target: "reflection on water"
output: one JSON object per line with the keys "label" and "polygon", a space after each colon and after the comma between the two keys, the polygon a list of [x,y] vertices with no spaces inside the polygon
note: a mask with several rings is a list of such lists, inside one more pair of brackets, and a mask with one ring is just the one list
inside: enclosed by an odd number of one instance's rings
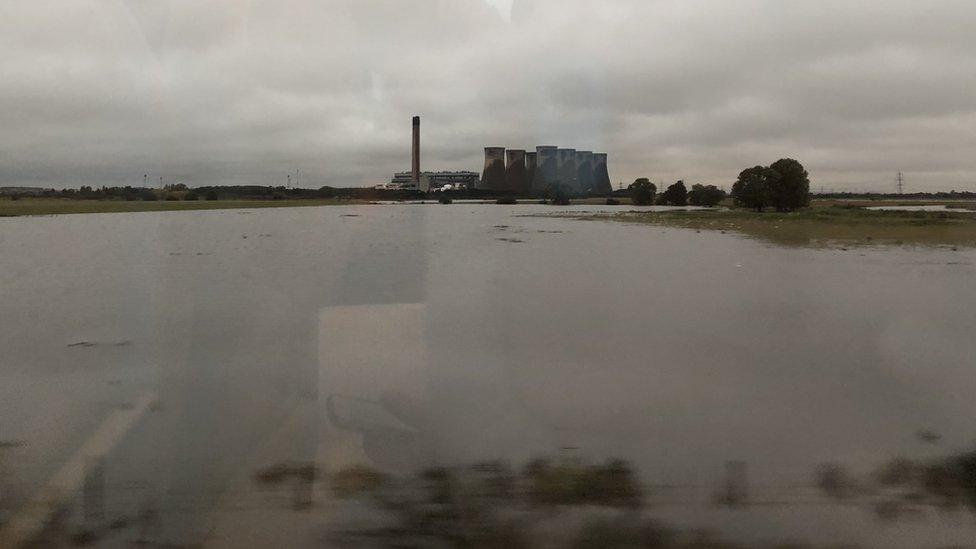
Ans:
{"label": "reflection on water", "polygon": [[884,211],[933,211],[938,212],[940,211],[962,213],[975,213],[971,207],[967,207],[944,205],[885,205],[883,206],[871,206],[864,208],[869,210]]}
{"label": "reflection on water", "polygon": [[[710,530],[723,539],[746,544],[775,540],[910,547],[968,542],[975,535],[971,520],[934,515],[885,523],[826,497],[811,476],[825,463],[844,464],[826,474],[836,493],[894,455],[925,462],[973,440],[972,310],[973,251],[872,249],[856,254],[833,250],[785,249],[723,234],[648,226],[513,216],[553,209],[537,205],[453,205],[360,206],[269,210],[90,215],[1,220],[0,411],[0,518],[9,537],[11,523],[62,542],[78,532],[97,533],[102,544],[144,540],[156,544],[319,545],[331,525],[324,511],[346,509],[324,479],[353,467],[398,479],[429,467],[454,468],[485,462],[524,464],[540,456],[557,456],[556,462],[601,464],[621,458],[640,476],[649,517],[681,532]],[[619,518],[606,516],[588,530],[595,537]],[[60,508],[63,537],[49,521]],[[744,505],[715,505],[731,497]]]}

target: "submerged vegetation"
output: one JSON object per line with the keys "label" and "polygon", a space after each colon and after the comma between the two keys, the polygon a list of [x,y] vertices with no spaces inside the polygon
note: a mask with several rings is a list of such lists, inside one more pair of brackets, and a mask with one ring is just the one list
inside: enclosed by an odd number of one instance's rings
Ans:
{"label": "submerged vegetation", "polygon": [[[541,459],[532,460],[519,470],[500,460],[467,465],[431,467],[408,476],[392,476],[362,465],[351,466],[331,474],[333,502],[346,507],[346,513],[329,506],[328,542],[343,546],[442,547],[494,547],[667,548],[671,549],[769,547],[816,547],[772,541],[742,545],[722,539],[709,531],[660,520],[657,502],[645,498],[661,487],[643,486],[636,471],[626,461],[610,460],[603,464],[589,464],[576,460]],[[972,490],[972,459],[959,456],[932,465],[927,474],[922,464],[911,462],[887,465],[863,481],[852,476],[841,465],[829,465],[818,471],[815,480],[826,497],[819,503],[829,505],[842,499],[853,511],[882,512],[892,505],[882,496],[865,502],[863,494],[894,494],[898,489],[905,492],[933,490],[933,502],[941,506],[941,487],[951,491],[955,502],[962,507],[968,505],[967,493]],[[907,515],[895,513],[882,518],[896,520]],[[873,492],[866,491],[869,481],[875,487]],[[810,505],[809,499],[799,498],[803,505]],[[917,499],[907,504],[920,505]]]}
{"label": "submerged vegetation", "polygon": [[913,245],[965,247],[976,247],[976,215],[970,213],[933,211],[888,211],[870,210],[859,207],[830,205],[806,208],[792,212],[758,212],[742,209],[661,211],[634,211],[612,214],[576,215],[575,218],[607,220],[736,233],[778,244],[800,246],[839,247],[875,245]]}
{"label": "submerged vegetation", "polygon": [[336,472],[331,479],[332,493],[341,500],[354,498],[367,502],[390,519],[382,525],[364,529],[338,527],[335,542],[343,544],[367,540],[382,541],[387,545],[407,547],[445,546],[450,547],[532,547],[532,530],[547,518],[570,509],[599,508],[614,516],[640,508],[642,504],[641,488],[636,475],[626,462],[614,459],[603,465],[590,465],[573,461],[556,463],[546,459],[536,459],[518,471],[503,461],[492,461],[457,467],[431,467],[411,476],[394,478],[365,466],[353,466]]}
{"label": "submerged vegetation", "polygon": [[851,503],[869,503],[880,518],[891,520],[922,513],[926,508],[937,508],[943,510],[967,509],[976,513],[976,451],[967,451],[947,456],[925,460],[915,460],[904,458],[894,458],[882,464],[869,474],[858,476],[848,471],[843,465],[835,463],[825,464],[819,468],[814,477],[815,482],[823,494],[835,500]]}
{"label": "submerged vegetation", "polygon": [[328,541],[341,546],[442,547],[483,547],[514,548],[538,546],[596,548],[736,549],[743,546],[725,542],[706,531],[673,527],[652,517],[643,502],[643,492],[636,473],[627,462],[616,460],[594,465],[573,460],[559,461],[537,458],[518,471],[500,460],[466,466],[429,468],[409,477],[391,477],[363,466],[353,466],[334,474],[346,488],[332,493],[341,500],[348,500],[352,507],[372,510],[372,518],[366,521],[361,514],[345,522],[342,518],[331,523]]}

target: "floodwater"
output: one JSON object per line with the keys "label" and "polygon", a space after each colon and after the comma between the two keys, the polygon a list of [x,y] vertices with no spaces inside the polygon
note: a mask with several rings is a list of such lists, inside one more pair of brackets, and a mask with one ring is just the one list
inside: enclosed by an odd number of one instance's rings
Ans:
{"label": "floodwater", "polygon": [[869,210],[882,211],[918,211],[941,212],[972,213],[976,213],[971,209],[960,207],[956,207],[948,205],[886,205],[884,206],[877,206],[865,207]]}
{"label": "floodwater", "polygon": [[[884,523],[861,507],[808,501],[813,472],[823,462],[840,462],[860,472],[896,456],[923,458],[968,448],[974,438],[976,250],[877,248],[855,250],[784,248],[734,235],[602,221],[523,217],[536,212],[614,210],[599,206],[431,204],[85,215],[0,219],[0,520],[32,532],[38,516],[27,511],[41,497],[73,509],[68,525],[142,516],[142,526],[119,522],[101,543],[120,546],[137,539],[157,544],[247,546],[271,532],[295,546],[323,539],[314,520],[255,492],[253,472],[278,462],[314,463],[327,471],[358,463],[393,472],[495,459],[521,464],[540,456],[597,462],[612,457],[628,460],[648,486],[669,485],[672,494],[647,512],[687,528],[707,528],[743,544],[776,539],[886,547],[939,546],[976,540],[976,528],[968,512]],[[710,502],[730,460],[744,463],[757,505],[737,509],[717,508]],[[938,442],[919,440],[918,431],[938,433]]]}

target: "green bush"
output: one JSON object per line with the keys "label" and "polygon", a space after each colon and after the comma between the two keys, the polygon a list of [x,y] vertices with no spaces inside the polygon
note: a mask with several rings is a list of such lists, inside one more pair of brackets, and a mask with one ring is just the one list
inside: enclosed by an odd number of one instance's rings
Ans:
{"label": "green bush", "polygon": [[638,178],[627,188],[630,192],[632,201],[634,205],[652,205],[654,202],[654,198],[658,188],[647,178]]}
{"label": "green bush", "polygon": [[688,201],[691,205],[695,206],[712,207],[718,205],[725,197],[727,193],[713,185],[704,186],[700,184],[694,184],[691,191],[688,194]]}
{"label": "green bush", "polygon": [[792,211],[809,205],[809,180],[808,173],[798,161],[791,159],[780,159],[768,167],[757,166],[742,171],[732,189],[732,196],[736,204],[754,209],[761,212],[767,207],[772,206],[778,211]]}
{"label": "green bush", "polygon": [[683,181],[679,180],[674,184],[670,186],[662,193],[657,202],[659,205],[682,206],[686,206],[688,202],[688,193]]}
{"label": "green bush", "polygon": [[528,483],[528,495],[531,502],[540,505],[594,505],[631,508],[640,507],[642,503],[642,494],[638,479],[627,463],[620,460],[614,460],[602,465],[553,464],[547,460],[540,459],[530,462],[525,468],[523,476]]}

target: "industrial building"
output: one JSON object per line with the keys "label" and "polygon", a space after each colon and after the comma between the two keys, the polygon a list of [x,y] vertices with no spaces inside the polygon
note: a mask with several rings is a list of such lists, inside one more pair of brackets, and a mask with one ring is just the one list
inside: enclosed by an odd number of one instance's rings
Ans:
{"label": "industrial building", "polygon": [[507,191],[520,194],[528,191],[528,181],[526,177],[526,170],[525,151],[517,149],[510,149],[506,151],[506,170],[505,174]]}
{"label": "industrial building", "polygon": [[475,188],[479,180],[479,174],[471,171],[454,171],[420,172],[417,183],[414,183],[414,172],[396,172],[389,184],[381,187],[387,189],[410,190],[422,190],[426,192],[443,189],[446,187],[450,189]]}
{"label": "industrial building", "polygon": [[484,165],[481,180],[477,188],[503,191],[509,189],[506,181],[505,152],[505,147],[487,147],[484,149],[485,155]]}
{"label": "industrial building", "polygon": [[413,116],[412,123],[411,172],[396,172],[388,185],[377,186],[383,188],[428,192],[443,189],[480,189],[517,194],[543,193],[557,186],[568,193],[578,195],[609,194],[613,191],[608,171],[607,154],[546,145],[536,147],[534,151],[501,147],[484,147],[484,164],[480,179],[477,173],[468,171],[457,171],[420,172],[420,116]]}
{"label": "industrial building", "polygon": [[476,188],[517,193],[540,193],[558,185],[571,194],[608,194],[613,191],[607,165],[608,154],[548,146],[537,146],[535,152],[527,152],[521,149],[507,150],[503,147],[486,147],[483,174]]}

